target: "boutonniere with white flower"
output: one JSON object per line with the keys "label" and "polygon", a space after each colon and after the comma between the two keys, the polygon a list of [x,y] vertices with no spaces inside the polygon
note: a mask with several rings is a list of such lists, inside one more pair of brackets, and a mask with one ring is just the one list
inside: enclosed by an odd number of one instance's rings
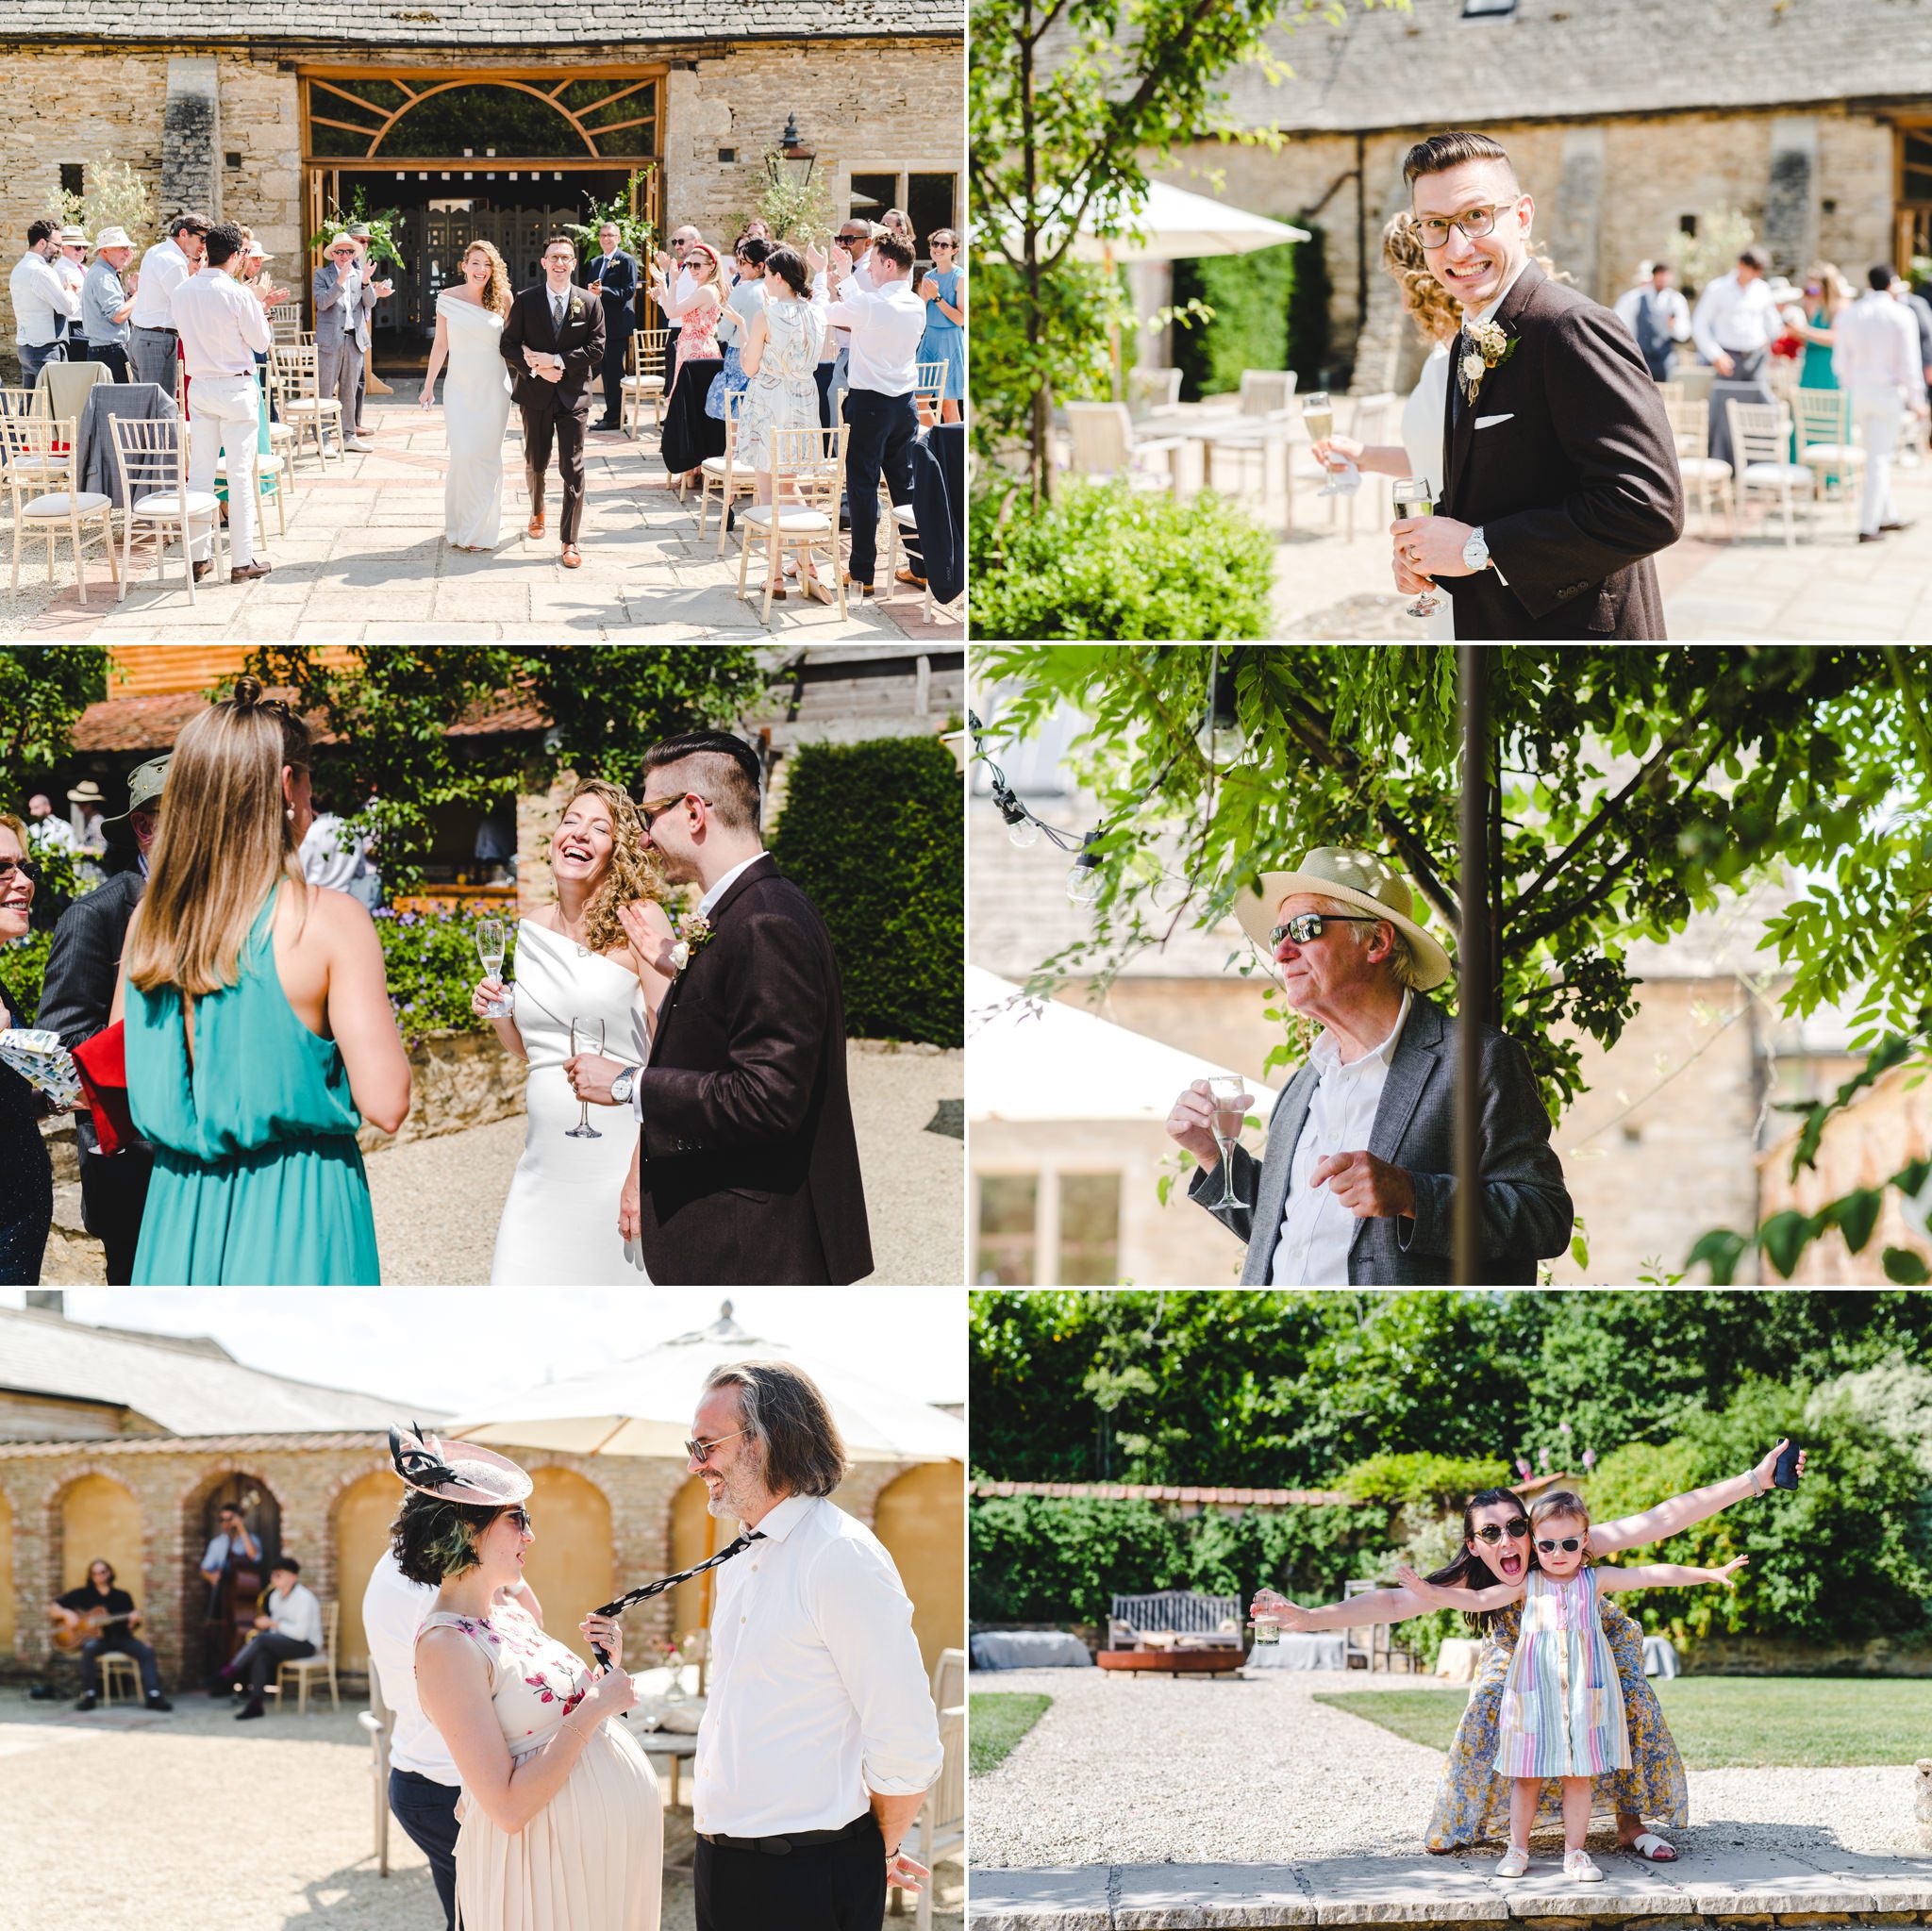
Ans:
{"label": "boutonniere with white flower", "polygon": [[1507,363],[1515,352],[1520,339],[1509,336],[1501,325],[1492,320],[1466,327],[1465,334],[1472,346],[1464,352],[1458,366],[1458,378],[1466,403],[1474,404],[1485,375],[1490,370]]}
{"label": "boutonniere with white flower", "polygon": [[694,955],[705,947],[714,937],[713,929],[702,913],[694,913],[679,922],[671,955],[675,973],[682,974]]}
{"label": "boutonniere with white flower", "polygon": [[584,313],[584,309],[582,302],[576,299],[573,299],[570,308],[570,319],[574,321],[582,321]]}

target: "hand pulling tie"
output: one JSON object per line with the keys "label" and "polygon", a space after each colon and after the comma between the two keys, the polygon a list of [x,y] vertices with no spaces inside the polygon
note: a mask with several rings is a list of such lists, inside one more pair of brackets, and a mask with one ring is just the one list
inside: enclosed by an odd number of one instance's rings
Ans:
{"label": "hand pulling tie", "polygon": [[[601,1606],[592,1613],[602,1616],[617,1616],[638,1603],[657,1595],[724,1563],[764,1537],[761,1531],[753,1531],[739,1537],[720,1552],[688,1570],[643,1585]],[[592,1653],[600,1666],[608,1671],[610,1667],[610,1656],[602,1646],[592,1643]]]}

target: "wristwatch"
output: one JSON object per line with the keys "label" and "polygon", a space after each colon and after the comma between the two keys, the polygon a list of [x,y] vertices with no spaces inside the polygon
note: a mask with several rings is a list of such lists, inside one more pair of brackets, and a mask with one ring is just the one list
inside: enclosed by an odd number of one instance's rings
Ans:
{"label": "wristwatch", "polygon": [[633,1067],[625,1067],[612,1079],[611,1090],[612,1102],[620,1106],[628,1105],[631,1100],[637,1074],[641,1069]]}
{"label": "wristwatch", "polygon": [[1480,525],[1473,529],[1463,548],[1462,558],[1471,574],[1477,574],[1490,566],[1490,553]]}

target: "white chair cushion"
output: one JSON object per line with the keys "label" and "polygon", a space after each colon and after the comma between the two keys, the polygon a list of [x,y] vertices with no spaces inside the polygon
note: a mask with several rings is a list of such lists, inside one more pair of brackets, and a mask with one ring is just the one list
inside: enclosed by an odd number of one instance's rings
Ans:
{"label": "white chair cushion", "polygon": [[218,499],[211,493],[187,491],[184,498],[173,492],[154,493],[137,498],[131,506],[131,513],[138,517],[155,517],[176,518],[184,514],[198,515],[214,513],[218,507]]}
{"label": "white chair cushion", "polygon": [[1811,473],[1807,466],[1777,461],[1746,462],[1742,474],[1746,483],[1777,484],[1789,483],[1807,484],[1812,480]]}
{"label": "white chair cushion", "polygon": [[1856,466],[1865,460],[1865,450],[1855,445],[1822,443],[1812,443],[1805,446],[1800,453],[1800,460],[1807,465],[1839,466]]}
{"label": "white chair cushion", "polygon": [[893,519],[901,528],[916,530],[913,508],[909,505],[894,505],[892,510]]}
{"label": "white chair cushion", "polygon": [[72,498],[64,491],[36,498],[25,505],[22,513],[27,518],[65,518],[70,512],[70,500],[75,512],[83,515],[91,514],[109,506],[111,500],[108,495],[96,492],[80,492]]}
{"label": "white chair cushion", "polygon": [[662,390],[665,383],[661,375],[648,375],[637,376],[625,375],[622,380],[624,389],[628,391],[649,392]]}
{"label": "white chair cushion", "polygon": [[722,477],[727,474],[727,468],[731,467],[724,457],[707,457],[702,459],[701,469],[707,474]]}
{"label": "white chair cushion", "polygon": [[[831,528],[830,519],[824,513],[797,507],[787,507],[779,514],[778,526],[781,533],[806,534],[825,532]],[[760,527],[770,527],[773,514],[773,505],[756,505],[739,511],[741,519]]]}
{"label": "white chair cushion", "polygon": [[1732,473],[1730,464],[1718,458],[1679,457],[1680,473],[1687,481],[1702,478],[1716,480],[1728,480]]}

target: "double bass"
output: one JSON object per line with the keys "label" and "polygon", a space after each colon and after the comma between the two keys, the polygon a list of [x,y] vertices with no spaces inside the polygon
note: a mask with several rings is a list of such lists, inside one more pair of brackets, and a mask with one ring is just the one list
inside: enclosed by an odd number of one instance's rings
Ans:
{"label": "double bass", "polygon": [[251,1530],[249,1535],[260,1555],[252,1558],[231,1550],[211,1596],[209,1632],[210,1673],[225,1666],[255,1633],[255,1620],[259,1611],[259,1599],[269,1581],[265,1544],[258,1534]]}

